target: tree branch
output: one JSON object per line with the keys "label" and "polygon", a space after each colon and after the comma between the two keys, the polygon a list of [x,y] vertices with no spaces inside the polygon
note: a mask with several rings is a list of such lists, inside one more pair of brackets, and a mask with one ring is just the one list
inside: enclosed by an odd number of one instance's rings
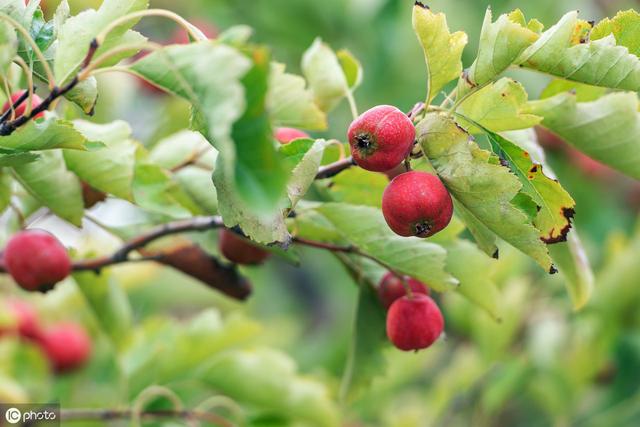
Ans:
{"label": "tree branch", "polygon": [[81,81],[79,76],[89,64],[93,58],[99,46],[97,41],[95,38],[90,44],[89,48],[85,57],[76,76],[63,86],[62,87],[54,86],[47,97],[43,100],[41,104],[33,108],[30,114],[24,114],[12,121],[6,122],[2,122],[0,125],[0,136],[7,136],[13,133],[18,128],[34,118],[40,113],[48,109],[53,104],[55,100],[69,92]]}
{"label": "tree branch", "polygon": [[[130,419],[133,415],[132,409],[62,409],[60,412],[60,417],[62,421],[108,421]],[[150,410],[145,411],[141,414],[142,418],[151,419],[168,418],[204,421],[218,426],[227,427],[232,427],[235,425],[221,416],[210,412],[191,410]]]}
{"label": "tree branch", "polygon": [[355,165],[355,163],[352,157],[349,157],[342,160],[320,167],[316,175],[315,179],[323,179],[332,177],[349,168]]}

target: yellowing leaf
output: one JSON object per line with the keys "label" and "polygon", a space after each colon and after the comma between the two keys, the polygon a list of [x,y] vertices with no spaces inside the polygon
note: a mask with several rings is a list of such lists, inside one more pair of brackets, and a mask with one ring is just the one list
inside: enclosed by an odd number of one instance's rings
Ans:
{"label": "yellowing leaf", "polygon": [[613,33],[618,45],[627,47],[632,54],[640,57],[640,13],[632,9],[618,12],[613,19],[606,18],[599,22],[593,29],[591,33],[591,40],[595,40],[603,38]]}
{"label": "yellowing leaf", "polygon": [[449,82],[459,77],[462,71],[461,54],[467,42],[467,35],[463,32],[450,33],[444,13],[435,14],[427,7],[416,1],[413,11],[413,28],[424,52],[428,72],[427,104],[438,95],[439,91]]}
{"label": "yellowing leaf", "polygon": [[328,112],[337,106],[337,105],[347,94],[349,89],[347,79],[337,56],[331,48],[318,37],[304,54],[302,60],[302,71],[308,82],[314,94],[316,103],[322,111]]}

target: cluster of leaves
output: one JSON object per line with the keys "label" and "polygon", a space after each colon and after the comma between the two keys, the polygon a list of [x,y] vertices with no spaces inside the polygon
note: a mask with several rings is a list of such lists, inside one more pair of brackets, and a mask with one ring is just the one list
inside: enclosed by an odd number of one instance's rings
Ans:
{"label": "cluster of leaves", "polygon": [[[295,237],[355,248],[368,259],[349,254],[337,255],[361,286],[353,346],[344,383],[345,391],[369,378],[373,358],[384,340],[382,309],[372,296],[371,287],[381,276],[380,264],[429,284],[435,291],[456,291],[496,319],[504,317],[498,288],[491,277],[500,239],[529,256],[546,271],[561,270],[576,309],[587,302],[593,280],[579,240],[571,225],[575,202],[554,178],[531,127],[544,126],[587,154],[635,178],[640,178],[640,126],[636,91],[640,90],[640,54],[634,30],[640,15],[629,10],[592,27],[571,11],[545,32],[537,20],[526,21],[520,10],[493,19],[487,10],[476,60],[464,72],[461,57],[468,37],[462,32],[450,33],[445,16],[417,3],[413,8],[413,26],[424,51],[429,84],[424,107],[415,119],[423,157],[413,161],[412,168],[437,172],[454,199],[456,217],[445,231],[432,239],[400,238],[387,229],[379,205],[387,180],[352,167],[329,179],[315,180],[318,169],[336,158],[330,140],[300,139],[279,147],[273,141],[273,128],[284,125],[313,131],[327,129],[327,115],[345,98],[355,111],[354,92],[362,81],[362,67],[348,50],[335,52],[318,38],[305,53],[301,62],[302,76],[291,73],[272,59],[269,48],[252,43],[246,28],[231,28],[214,40],[206,40],[192,27],[192,44],[157,47],[132,28],[148,5],[145,0],[105,0],[99,8],[71,16],[64,0],[51,21],[45,21],[36,1],[9,0],[0,5],[0,71],[8,87],[22,87],[28,81],[12,63],[19,56],[36,78],[53,88],[72,81],[83,68],[83,62],[94,39],[101,41],[90,71],[108,71],[110,66],[136,75],[191,104],[191,126],[148,149],[132,137],[129,125],[121,121],[105,124],[64,120],[52,112],[0,138],[0,209],[7,210],[12,230],[22,227],[21,220],[42,208],[79,227],[86,215],[82,197],[82,183],[126,202],[139,221],[134,228],[110,230],[126,238],[143,228],[195,216],[220,214],[227,228],[237,226],[256,243],[287,248]],[[295,418],[299,413],[290,407],[270,403],[274,395],[286,400],[289,392],[265,389],[254,399],[229,372],[242,373],[257,363],[251,357],[223,355],[218,363],[224,368],[210,375],[216,388]],[[122,299],[104,276],[82,273],[75,277],[82,290],[109,329],[131,318],[111,308],[109,301]],[[541,100],[531,101],[521,83],[503,75],[512,67],[524,67],[556,77]],[[89,73],[65,97],[89,114],[98,99],[97,80]],[[321,392],[308,394],[318,408],[326,408]],[[124,61],[145,47],[152,51],[141,59]],[[27,30],[35,44],[14,28],[13,21]],[[441,91],[457,78],[454,91],[441,97]],[[287,361],[278,372],[294,377]],[[289,261],[296,257],[279,251]],[[117,338],[125,326],[112,333]]]}

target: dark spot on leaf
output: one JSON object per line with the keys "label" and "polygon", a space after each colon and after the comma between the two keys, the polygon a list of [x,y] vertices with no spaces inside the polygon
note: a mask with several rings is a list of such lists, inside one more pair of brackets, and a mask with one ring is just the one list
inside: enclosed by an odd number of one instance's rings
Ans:
{"label": "dark spot on leaf", "polygon": [[473,88],[477,86],[477,84],[473,82],[470,78],[469,73],[469,69],[465,69],[462,73],[462,77],[468,85],[472,87]]}
{"label": "dark spot on leaf", "polygon": [[529,153],[527,151],[523,151],[523,156],[528,158],[529,157]]}
{"label": "dark spot on leaf", "polygon": [[538,165],[533,165],[530,170],[531,173],[536,173],[538,169]]}
{"label": "dark spot on leaf", "polygon": [[595,20],[591,20],[587,21],[588,24],[593,28],[595,24]]}
{"label": "dark spot on leaf", "polygon": [[502,98],[503,97],[506,97],[506,93],[501,93]]}
{"label": "dark spot on leaf", "polygon": [[429,10],[430,8],[426,5],[419,1],[415,1],[414,5],[418,7],[420,7],[424,9]]}
{"label": "dark spot on leaf", "polygon": [[497,259],[499,259],[499,250],[497,247],[495,251],[492,255],[492,258]]}
{"label": "dark spot on leaf", "polygon": [[549,232],[550,237],[541,237],[542,241],[548,244],[552,244],[561,242],[565,242],[567,240],[567,236],[572,226],[572,220],[575,214],[575,210],[571,207],[562,207],[561,209],[562,215],[567,219],[567,224],[562,228],[557,236],[553,237],[555,229],[552,229],[550,233]]}
{"label": "dark spot on leaf", "polygon": [[499,158],[500,164],[505,167],[509,167],[509,163],[504,159],[503,158]]}
{"label": "dark spot on leaf", "polygon": [[540,206],[536,206],[536,210],[538,213],[541,209],[541,207]]}
{"label": "dark spot on leaf", "polygon": [[553,265],[551,265],[549,272],[549,274],[556,274],[558,272],[557,268]]}

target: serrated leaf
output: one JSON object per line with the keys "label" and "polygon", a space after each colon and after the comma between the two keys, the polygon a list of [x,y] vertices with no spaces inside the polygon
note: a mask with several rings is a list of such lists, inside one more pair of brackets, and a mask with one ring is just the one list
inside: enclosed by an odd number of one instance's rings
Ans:
{"label": "serrated leaf", "polygon": [[521,54],[516,63],[528,68],[537,70],[570,80],[598,86],[636,91],[640,90],[640,59],[623,46],[618,46],[613,35],[597,40],[588,41],[588,28],[587,33],[576,37],[576,31],[589,26],[585,21],[578,20],[577,12],[573,11],[564,15],[558,23],[543,33],[541,37]]}
{"label": "serrated leaf", "polygon": [[4,76],[17,53],[18,45],[18,41],[15,30],[7,22],[3,21],[0,24],[0,73]]}
{"label": "serrated leaf", "polygon": [[382,195],[390,180],[383,174],[372,173],[360,168],[353,167],[348,169],[333,177],[329,190],[334,200],[338,202],[342,202],[357,205],[363,205],[381,208],[382,199]]}
{"label": "serrated leaf", "polygon": [[40,202],[58,216],[77,226],[81,225],[84,209],[80,184],[76,176],[67,170],[61,150],[43,152],[40,159],[36,162],[15,166],[14,171],[19,182]]}
{"label": "serrated leaf", "polygon": [[301,67],[302,71],[308,82],[311,90],[314,94],[316,103],[322,111],[327,112],[331,111],[348,94],[348,82],[338,59],[334,51],[325,43],[320,38],[316,38],[313,43],[303,55]]}
{"label": "serrated leaf", "polygon": [[527,25],[520,9],[507,14],[500,15],[496,22],[492,22],[491,8],[487,8],[481,32],[477,57],[470,68],[466,77],[471,85],[483,85],[489,82],[508,68],[524,50],[539,38],[539,34],[531,29]]}
{"label": "serrated leaf", "polygon": [[[471,302],[479,306],[483,309],[496,320],[500,320],[500,294],[495,282],[491,279],[491,271],[492,265],[495,261],[484,253],[476,246],[469,241],[457,239],[451,242],[445,243],[443,245],[447,252],[446,269],[461,282],[456,290]],[[484,273],[478,274],[479,270]]]}
{"label": "serrated leaf", "polygon": [[348,88],[352,91],[359,87],[362,81],[363,75],[362,65],[348,49],[342,49],[337,52],[337,56],[347,81]]}
{"label": "serrated leaf", "polygon": [[122,344],[126,339],[131,331],[132,321],[132,309],[127,296],[114,277],[107,271],[102,271],[99,275],[94,272],[77,272],[72,275],[82,294],[91,308],[96,319],[101,328],[111,339],[117,345]]}
{"label": "serrated leaf", "polygon": [[327,203],[315,209],[329,220],[348,242],[354,245],[361,251],[384,263],[398,273],[409,275],[428,284],[432,288],[439,291],[454,289],[458,281],[445,270],[446,252],[441,246],[418,238],[407,238],[397,236],[390,230],[385,221],[380,210],[371,207],[350,205],[339,203]]}
{"label": "serrated leaf", "polygon": [[54,35],[56,38],[60,31],[60,30],[66,21],[70,16],[70,8],[67,0],[62,0],[57,7],[52,20],[54,28]]}
{"label": "serrated leaf", "polygon": [[513,142],[493,132],[487,132],[488,138],[494,152],[501,158],[507,161],[511,169],[519,178],[523,186],[522,191],[528,195],[536,203],[538,210],[533,223],[541,233],[540,239],[547,243],[556,243],[565,241],[571,227],[571,220],[575,211],[575,202],[558,181],[547,176],[543,171],[544,167],[541,163],[533,161],[532,156]]}
{"label": "serrated leaf", "polygon": [[129,139],[131,135],[131,130],[128,124],[122,121],[118,121],[101,125],[78,120],[74,122],[76,129],[83,133],[85,137],[93,141],[99,141],[105,144],[104,148],[90,151],[64,150],[64,155],[66,166],[80,178],[94,188],[126,200],[132,200],[132,187],[134,174],[135,156],[138,144]]}
{"label": "serrated leaf", "polygon": [[413,9],[413,27],[424,52],[427,67],[428,81],[427,97],[426,101],[427,105],[435,98],[447,83],[459,77],[462,70],[461,54],[467,42],[467,35],[463,32],[450,33],[444,13],[435,14],[427,7],[417,1]]}
{"label": "serrated leaf", "polygon": [[567,241],[549,247],[550,253],[560,272],[563,276],[565,280],[565,284],[573,305],[574,310],[579,310],[585,306],[589,300],[593,291],[595,279],[587,255],[576,230],[569,233]]}
{"label": "serrated leaf", "polygon": [[[528,98],[527,92],[521,84],[509,78],[502,78],[496,82],[486,86],[468,97],[458,106],[457,111],[483,126],[495,132],[533,127],[540,122],[543,118],[524,112]],[[478,128],[472,128],[471,132],[476,132]]]}
{"label": "serrated leaf", "polygon": [[267,105],[273,124],[277,126],[299,128],[314,130],[324,130],[328,127],[326,114],[315,104],[313,92],[306,88],[306,81],[302,77],[285,72],[285,64],[273,63],[269,80],[269,92],[267,96]]}
{"label": "serrated leaf", "polygon": [[36,43],[36,44],[41,51],[46,51],[55,40],[54,33],[54,25],[52,21],[47,22],[44,18],[42,10],[38,9],[34,14],[29,30],[31,37]]}
{"label": "serrated leaf", "polygon": [[63,148],[83,150],[88,141],[82,134],[75,129],[73,123],[65,120],[56,119],[52,116],[49,116],[43,120],[30,121],[16,130],[10,135],[0,137],[0,148],[5,148],[17,151],[25,151],[44,150],[58,148]]}
{"label": "serrated leaf", "polygon": [[633,55],[640,56],[640,24],[640,13],[632,9],[625,11],[619,11],[613,19],[605,18],[596,25],[591,32],[590,36],[591,40],[597,40],[613,34],[618,45],[627,47]]}
{"label": "serrated leaf", "polygon": [[66,99],[76,104],[87,114],[92,114],[98,97],[98,92],[97,81],[95,77],[91,76],[78,84],[70,91],[65,94]]}
{"label": "serrated leaf", "polygon": [[638,110],[638,99],[636,93],[612,93],[591,102],[577,103],[575,95],[564,93],[547,99],[529,102],[528,112],[544,117],[542,125],[557,134],[572,145],[589,156],[636,179],[640,179],[640,114]]}
{"label": "serrated leaf", "polygon": [[476,243],[481,250],[493,258],[499,258],[499,250],[497,244],[497,235],[492,231],[470,211],[461,203],[454,198],[454,210],[459,217],[464,223],[476,242]]}
{"label": "serrated leaf", "polygon": [[545,245],[539,238],[539,232],[530,222],[525,214],[512,203],[523,187],[517,177],[511,174],[508,168],[501,166],[496,158],[469,139],[469,135],[448,115],[434,113],[426,116],[417,126],[418,140],[423,150],[437,171],[439,176],[454,198],[465,207],[468,214],[473,216],[488,229],[524,253],[530,256],[547,271],[552,270],[552,262]]}

